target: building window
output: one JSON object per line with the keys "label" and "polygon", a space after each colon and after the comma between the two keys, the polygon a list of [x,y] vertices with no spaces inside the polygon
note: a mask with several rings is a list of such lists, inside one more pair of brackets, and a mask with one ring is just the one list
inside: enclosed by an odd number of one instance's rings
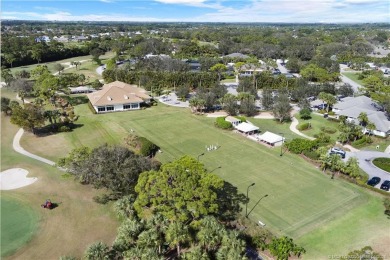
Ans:
{"label": "building window", "polygon": [[134,109],[135,109],[139,108],[139,104],[137,103],[133,104],[131,104],[131,108]]}
{"label": "building window", "polygon": [[114,111],[114,106],[106,106],[107,111]]}
{"label": "building window", "polygon": [[129,104],[124,104],[123,107],[124,111],[126,109],[130,109],[131,107],[131,105]]}
{"label": "building window", "polygon": [[106,108],[104,107],[98,107],[98,112],[105,112],[106,110]]}

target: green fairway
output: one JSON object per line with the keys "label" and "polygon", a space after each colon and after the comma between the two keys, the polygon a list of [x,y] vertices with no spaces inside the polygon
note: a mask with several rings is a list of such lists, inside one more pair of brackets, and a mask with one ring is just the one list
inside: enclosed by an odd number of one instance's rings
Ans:
{"label": "green fairway", "polygon": [[[378,215],[383,214],[383,210],[378,207],[371,209],[367,203],[367,195],[359,187],[337,179],[333,180],[297,155],[285,153],[280,157],[280,148],[268,148],[231,131],[225,131],[214,127],[215,119],[191,114],[189,109],[169,107],[163,104],[143,110],[94,115],[85,104],[76,107],[76,113],[81,116],[77,124],[83,125],[69,133],[63,133],[43,138],[37,138],[28,133],[23,139],[22,145],[28,150],[49,158],[55,160],[60,156],[65,156],[71,149],[82,145],[93,147],[106,143],[113,144],[123,143],[123,139],[132,128],[136,134],[146,137],[161,147],[162,153],[158,153],[157,159],[163,162],[171,161],[187,154],[196,157],[202,153],[206,153],[199,158],[208,169],[238,187],[239,191],[246,194],[248,185],[256,183],[249,191],[250,201],[248,205],[249,218],[256,223],[260,220],[273,232],[278,235],[287,235],[307,243],[306,235],[320,236],[322,229],[342,216],[356,218],[349,210],[359,207],[366,212],[372,210]],[[289,129],[289,124],[280,124],[272,120],[250,119],[250,121],[259,126],[261,131],[283,132],[288,139],[296,137]],[[323,243],[322,247],[314,249],[315,254],[325,254],[331,250],[330,244]],[[374,219],[375,227],[367,231],[384,230],[387,225]],[[205,148],[208,144],[222,146],[217,150],[208,153]],[[361,225],[358,234],[365,234],[367,226]],[[361,222],[372,221],[367,215],[362,215]],[[338,225],[348,229],[348,219]],[[348,238],[342,234],[339,234],[342,241]],[[269,196],[261,199],[265,194]]]}
{"label": "green fairway", "polygon": [[[118,225],[117,220],[113,213],[112,204],[103,205],[95,203],[92,198],[101,193],[89,186],[79,184],[71,178],[61,178],[62,172],[51,166],[17,153],[12,148],[12,139],[19,128],[9,123],[9,118],[1,115],[1,171],[12,168],[22,168],[29,171],[28,177],[38,177],[37,181],[31,185],[13,190],[1,191],[1,255],[8,254],[3,259],[58,259],[62,255],[70,255],[81,257],[87,245],[97,241],[103,241],[110,244],[114,239]],[[50,198],[54,203],[58,203],[58,207],[52,210],[41,209],[40,205]]]}
{"label": "green fairway", "polygon": [[12,253],[30,240],[32,236],[38,225],[39,215],[27,205],[24,204],[17,200],[3,194],[2,194],[0,202],[1,204],[1,258]]}

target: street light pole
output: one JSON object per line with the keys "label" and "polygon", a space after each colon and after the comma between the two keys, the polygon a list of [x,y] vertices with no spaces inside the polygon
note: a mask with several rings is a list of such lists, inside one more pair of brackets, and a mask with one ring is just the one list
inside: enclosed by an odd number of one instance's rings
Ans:
{"label": "street light pole", "polygon": [[245,216],[247,219],[248,215],[247,212],[247,208],[249,201],[249,196],[248,198],[249,192],[249,188],[255,185],[255,183],[253,183],[247,187],[247,195],[246,210]]}
{"label": "street light pole", "polygon": [[204,155],[204,153],[200,154],[197,156],[197,161],[199,161],[199,157]]}
{"label": "street light pole", "polygon": [[259,199],[255,205],[246,216],[248,218],[249,215],[260,202],[263,198],[268,197],[268,194],[265,194],[264,196]]}
{"label": "street light pole", "polygon": [[283,147],[284,137],[284,133],[280,133],[282,136],[282,141],[280,155],[281,157],[283,154]]}

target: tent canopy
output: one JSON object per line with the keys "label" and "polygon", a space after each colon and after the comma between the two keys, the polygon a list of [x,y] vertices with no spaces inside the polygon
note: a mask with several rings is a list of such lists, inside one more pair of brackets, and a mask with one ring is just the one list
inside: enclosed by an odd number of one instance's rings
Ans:
{"label": "tent canopy", "polygon": [[283,139],[283,142],[285,138],[282,137],[282,136],[275,134],[271,132],[266,131],[265,133],[259,136],[260,140],[261,140],[267,143],[274,144],[282,141]]}
{"label": "tent canopy", "polygon": [[253,125],[245,122],[242,123],[238,125],[237,125],[236,129],[240,131],[245,133],[254,131],[259,130],[259,127]]}

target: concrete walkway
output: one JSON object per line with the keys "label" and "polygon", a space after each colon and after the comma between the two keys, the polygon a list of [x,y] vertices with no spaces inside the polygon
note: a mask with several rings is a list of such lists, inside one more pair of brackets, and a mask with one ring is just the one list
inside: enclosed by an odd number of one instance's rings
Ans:
{"label": "concrete walkway", "polygon": [[51,161],[47,159],[31,153],[22,148],[20,144],[20,140],[24,132],[25,131],[21,128],[20,128],[14,137],[13,142],[13,149],[17,152],[24,155],[34,159],[50,165],[53,166],[55,166],[55,162]]}
{"label": "concrete walkway", "polygon": [[385,149],[384,153],[390,154],[390,145]]}
{"label": "concrete walkway", "polygon": [[299,135],[307,139],[311,140],[315,140],[315,138],[308,136],[304,134],[297,129],[296,130],[296,126],[300,123],[299,122],[293,115],[292,118],[291,116],[292,122],[289,128],[290,128],[290,130],[298,135]]}

